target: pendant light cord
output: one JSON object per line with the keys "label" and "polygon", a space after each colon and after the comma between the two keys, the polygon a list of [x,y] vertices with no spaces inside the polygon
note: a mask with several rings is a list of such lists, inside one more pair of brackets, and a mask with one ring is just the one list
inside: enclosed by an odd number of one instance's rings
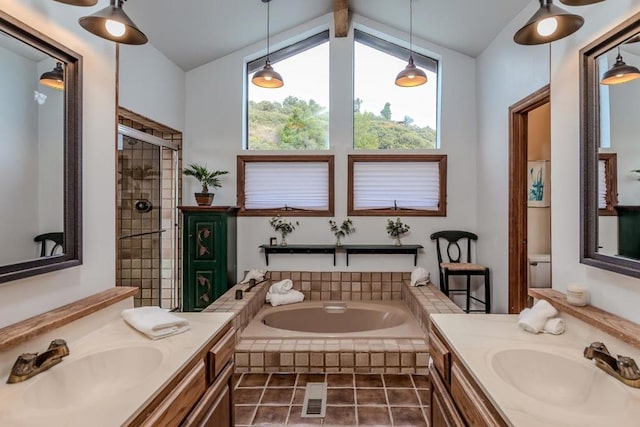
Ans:
{"label": "pendant light cord", "polygon": [[412,8],[413,10],[413,0],[409,0],[410,2],[410,56],[412,56],[412,28],[413,22],[412,17],[413,13]]}
{"label": "pendant light cord", "polygon": [[270,22],[269,18],[270,14],[270,1],[267,1],[267,61],[269,60],[270,48]]}

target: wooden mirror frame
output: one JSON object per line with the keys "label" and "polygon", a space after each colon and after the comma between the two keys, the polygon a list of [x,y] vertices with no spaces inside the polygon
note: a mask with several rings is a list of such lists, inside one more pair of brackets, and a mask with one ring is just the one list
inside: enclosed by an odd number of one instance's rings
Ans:
{"label": "wooden mirror frame", "polygon": [[580,61],[581,148],[580,157],[581,216],[580,263],[634,277],[640,277],[640,260],[619,257],[598,253],[598,172],[598,158],[600,142],[599,73],[597,61],[598,57],[615,48],[633,35],[640,33],[640,12],[620,24],[580,50]]}
{"label": "wooden mirror frame", "polygon": [[[82,200],[81,196],[82,184],[81,150],[82,144],[82,57],[75,52],[18,20],[0,11],[0,30],[16,39],[37,49],[64,63],[64,78],[65,82],[64,99],[64,179],[63,183],[64,235],[63,254],[0,266],[0,283],[76,266],[82,264]],[[7,245],[12,242],[2,242]]]}

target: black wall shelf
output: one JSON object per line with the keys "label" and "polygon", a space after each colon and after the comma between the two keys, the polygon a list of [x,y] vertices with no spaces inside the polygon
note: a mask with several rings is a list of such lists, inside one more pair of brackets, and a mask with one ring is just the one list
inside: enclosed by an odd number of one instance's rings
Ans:
{"label": "black wall shelf", "polygon": [[275,246],[265,244],[258,246],[264,250],[266,263],[267,267],[269,264],[269,254],[333,254],[333,265],[336,266],[336,250],[344,250],[346,254],[346,265],[349,266],[349,255],[358,254],[408,254],[414,256],[414,267],[417,263],[418,251],[424,247],[421,245],[403,245],[399,246],[393,245],[344,245],[340,246],[332,245],[299,245]]}

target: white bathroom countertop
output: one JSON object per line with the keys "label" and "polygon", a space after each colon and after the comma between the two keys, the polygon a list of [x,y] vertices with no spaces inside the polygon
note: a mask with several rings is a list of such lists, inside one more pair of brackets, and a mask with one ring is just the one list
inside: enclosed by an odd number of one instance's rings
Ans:
{"label": "white bathroom countertop", "polygon": [[[141,408],[150,402],[154,397],[187,363],[192,356],[204,348],[205,344],[228,323],[234,313],[174,313],[190,321],[190,330],[180,334],[158,340],[152,340],[133,329],[118,316],[112,316],[107,322],[96,325],[92,331],[78,335],[74,332],[79,326],[68,326],[58,332],[58,337],[66,339],[70,350],[70,355],[48,370],[19,384],[6,384],[7,364],[0,364],[3,376],[0,385],[0,426],[77,426],[81,427],[120,426]],[[94,354],[113,350],[116,355],[121,348],[133,348],[134,352],[124,353],[130,356],[146,357],[153,355],[158,365],[133,382],[130,376],[121,383],[115,380],[102,389],[91,382],[92,378],[82,377],[77,388],[82,391],[71,402],[60,405],[52,403],[48,396],[36,389],[48,390],[52,387],[43,387],[48,375],[63,375],[64,369],[85,357]],[[109,363],[124,363],[108,357],[106,362],[101,362],[87,368],[89,373],[108,368]],[[47,347],[41,348],[27,342],[19,351],[44,351]],[[9,356],[15,361],[15,354],[4,354],[5,363]],[[137,360],[138,365],[144,365],[147,361]],[[148,350],[137,354],[137,349]],[[73,388],[62,383],[61,387]],[[60,398],[54,396],[53,403]]]}
{"label": "white bathroom countertop", "polygon": [[[640,363],[640,351],[570,316],[564,316],[568,329],[563,335],[535,334],[527,333],[517,326],[518,315],[432,314],[432,321],[443,334],[448,344],[460,358],[462,363],[509,425],[520,427],[578,427],[640,426],[640,390],[623,384],[595,366],[595,362],[582,357],[584,348],[594,341],[603,341],[613,356],[621,354],[633,357]],[[494,356],[502,351],[515,349],[528,351],[549,353],[567,360],[568,369],[545,365],[541,366],[547,373],[535,371],[541,367],[527,369],[529,364],[523,359],[519,360],[516,371],[522,371],[532,385],[520,389],[502,379],[497,372]],[[575,397],[570,388],[582,390]],[[556,384],[545,384],[545,377]],[[552,401],[557,395],[563,402]],[[580,374],[571,377],[570,370]],[[602,393],[605,389],[616,393]],[[600,385],[590,387],[594,382]],[[577,383],[585,387],[575,387]],[[532,397],[537,393],[540,398]],[[564,375],[568,383],[563,382]]]}

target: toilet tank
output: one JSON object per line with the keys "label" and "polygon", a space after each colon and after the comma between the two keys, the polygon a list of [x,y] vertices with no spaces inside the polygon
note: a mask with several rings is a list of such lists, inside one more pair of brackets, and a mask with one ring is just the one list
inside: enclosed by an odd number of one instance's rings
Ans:
{"label": "toilet tank", "polygon": [[528,258],[529,265],[528,284],[529,288],[551,288],[551,282],[550,259],[550,254],[530,254]]}

